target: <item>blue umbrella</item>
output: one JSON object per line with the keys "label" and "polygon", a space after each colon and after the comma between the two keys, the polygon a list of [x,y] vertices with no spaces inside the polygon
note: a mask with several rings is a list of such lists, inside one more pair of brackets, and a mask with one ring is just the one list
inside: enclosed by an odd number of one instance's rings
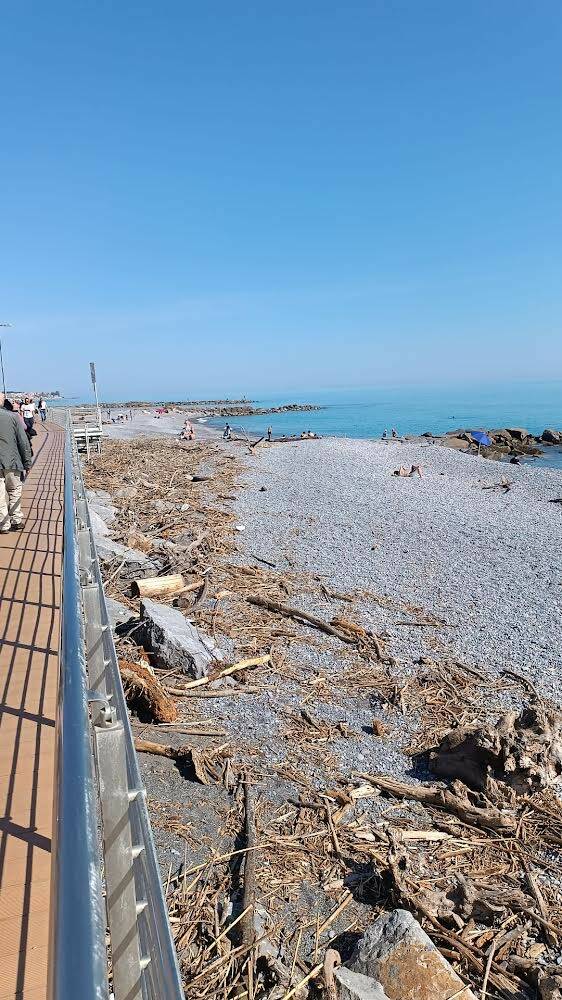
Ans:
{"label": "blue umbrella", "polygon": [[489,446],[492,442],[492,440],[488,434],[482,431],[471,431],[470,433],[473,439],[480,445],[485,446]]}
{"label": "blue umbrella", "polygon": [[470,434],[473,439],[478,445],[478,455],[480,455],[480,450],[481,446],[488,446],[493,442],[489,435],[482,431],[471,431]]}

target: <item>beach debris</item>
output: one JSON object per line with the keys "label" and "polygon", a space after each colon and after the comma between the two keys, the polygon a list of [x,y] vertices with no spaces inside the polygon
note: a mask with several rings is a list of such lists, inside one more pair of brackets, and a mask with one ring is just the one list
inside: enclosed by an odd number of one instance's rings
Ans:
{"label": "beach debris", "polygon": [[359,941],[348,964],[352,972],[358,973],[380,984],[391,1000],[450,1000],[453,996],[468,1000],[476,1000],[475,994],[460,978],[434,944],[411,913],[403,909],[397,909],[388,914],[381,915],[367,930]]}
{"label": "beach debris", "polygon": [[387,735],[388,729],[380,719],[374,718],[372,722],[372,728],[373,734],[377,737],[381,738]]}
{"label": "beach debris", "polygon": [[177,609],[146,598],[141,601],[141,621],[137,639],[151,655],[155,665],[162,668],[178,670],[198,679],[207,675],[210,664],[222,659],[220,651],[212,639],[202,633]]}
{"label": "beach debris", "polygon": [[371,632],[356,624],[340,618],[335,618],[331,622],[327,622],[300,609],[256,595],[246,597],[249,603],[313,627],[346,643],[357,646],[365,651],[370,650],[374,651],[378,659],[384,659],[384,648],[381,640]]}
{"label": "beach debris", "polygon": [[561,975],[550,975],[548,974],[541,979],[539,983],[540,996],[541,1000],[562,1000],[562,972]]}
{"label": "beach debris", "polygon": [[344,966],[334,969],[334,978],[337,984],[337,992],[339,996],[339,1000],[390,1000],[380,983],[367,976],[349,969]]}
{"label": "beach debris", "polygon": [[172,723],[177,720],[178,714],[176,703],[167,695],[149,667],[130,661],[119,659],[119,669],[128,705],[139,708],[149,714],[151,718],[160,723]]}
{"label": "beach debris", "polygon": [[119,575],[126,579],[133,579],[141,575],[145,577],[157,576],[159,571],[159,565],[144,553],[136,549],[131,548],[109,537],[97,536],[95,540],[96,550],[101,563],[112,564],[109,571],[113,573],[113,566],[118,565]]}
{"label": "beach debris", "polygon": [[249,777],[246,773],[243,778],[244,806],[244,835],[245,845],[242,908],[244,912],[244,916],[240,923],[241,937],[241,943],[246,946],[251,946],[255,939],[254,912],[256,900],[256,857],[255,853],[256,839],[255,810],[254,791]]}
{"label": "beach debris", "polygon": [[[239,469],[211,443],[181,451],[167,441],[109,445],[85,470],[90,483],[110,487],[116,506],[115,533],[121,542],[138,530],[158,551],[159,574],[182,574],[186,589],[170,597],[207,636],[229,638],[228,662],[209,663],[205,677],[182,680],[159,674],[166,696],[181,698],[182,719],[168,728],[134,729],[163,742],[139,741],[139,750],[164,757],[149,763],[157,778],[150,794],[151,815],[186,843],[177,844],[186,860],[165,879],[170,914],[187,1000],[249,998],[275,1000],[323,996],[333,1000],[332,986],[346,999],[342,980],[363,974],[331,964],[334,941],[346,947],[382,909],[399,906],[415,915],[462,983],[445,996],[467,1000],[470,978],[478,995],[489,1000],[536,1000],[537,977],[558,974],[551,948],[562,939],[561,883],[562,806],[550,788],[515,795],[508,785],[489,795],[460,783],[386,784],[352,770],[371,753],[374,771],[393,747],[411,754],[435,752],[452,729],[493,726],[507,704],[537,696],[529,677],[460,663],[432,628],[421,632],[431,653],[408,664],[377,656],[370,633],[359,622],[367,599],[421,625],[439,625],[434,613],[364,592],[338,594],[336,582],[319,574],[277,570],[264,559],[259,567],[228,559],[237,539],[234,529],[239,520],[221,503],[235,494]],[[242,907],[247,846],[244,778],[256,794],[253,806],[255,900]],[[337,635],[303,619],[270,611],[252,597],[295,611],[303,599],[331,608],[329,616],[308,604]],[[139,599],[130,597],[130,580],[121,579],[115,563],[103,566],[107,587],[137,616]],[[177,762],[179,773],[193,782],[187,802],[174,802],[173,769],[164,758]],[[258,712],[271,713],[271,747],[253,738],[252,724]],[[390,748],[368,736],[373,713],[393,732]],[[319,651],[312,671],[300,661],[300,644]],[[132,635],[121,647],[129,660],[144,658]],[[320,660],[328,648],[341,667],[335,677]],[[364,701],[360,724],[347,710],[349,697]],[[238,944],[245,912],[253,915],[247,945]],[[199,486],[189,477],[212,467],[213,480]],[[179,733],[193,734],[194,747],[172,747]],[[391,1000],[413,1000],[417,993],[398,994],[388,985],[383,994]],[[234,738],[227,730],[238,703],[241,709]],[[244,683],[257,667],[260,687]],[[221,744],[201,750],[201,736]],[[344,744],[342,734],[358,742]]]}
{"label": "beach debris", "polygon": [[468,788],[460,781],[454,781],[449,788],[423,784],[410,785],[387,776],[362,773],[358,776],[383,791],[397,798],[414,800],[452,813],[464,822],[477,827],[505,831],[515,831],[517,824],[514,814],[505,808],[501,810],[490,804],[485,796]]}
{"label": "beach debris", "polygon": [[135,738],[135,746],[136,752],[152,754],[172,759],[181,770],[185,770],[188,778],[204,785],[211,785],[222,781],[226,772],[227,765],[230,765],[230,755],[225,745],[212,749],[203,749],[192,747],[186,745],[177,747],[161,744],[141,738]]}
{"label": "beach debris", "polygon": [[154,541],[134,527],[127,536],[126,541],[127,546],[131,548],[142,552],[148,555],[154,550]]}
{"label": "beach debris", "polygon": [[495,725],[477,725],[452,729],[443,739],[437,749],[430,754],[430,766],[433,772],[444,777],[459,779],[472,789],[485,793],[496,802],[499,792],[504,794],[509,791],[518,795],[527,795],[550,786],[561,778],[562,770],[562,716],[557,710],[538,704],[526,708],[518,714],[514,711],[504,714]]}
{"label": "beach debris", "polygon": [[237,663],[226,666],[217,672],[215,671],[204,677],[199,678],[187,683],[181,688],[173,689],[183,694],[209,684],[214,684],[232,677],[233,674],[256,668],[270,663],[271,659],[270,654],[265,654],[258,657],[248,658],[238,661]]}
{"label": "beach debris", "polygon": [[500,490],[504,493],[510,492],[513,487],[514,483],[513,481],[509,480],[504,477],[499,483],[491,484],[486,484],[482,486],[482,490]]}
{"label": "beach debris", "polygon": [[140,579],[133,581],[132,588],[134,594],[143,598],[164,597],[176,594],[185,590],[186,586],[185,580],[181,574],[173,574],[169,575],[152,578]]}

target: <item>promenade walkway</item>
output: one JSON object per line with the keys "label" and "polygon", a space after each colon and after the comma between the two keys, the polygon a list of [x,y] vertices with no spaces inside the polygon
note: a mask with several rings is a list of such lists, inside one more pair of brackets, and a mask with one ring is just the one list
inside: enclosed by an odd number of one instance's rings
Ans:
{"label": "promenade walkway", "polygon": [[64,435],[61,429],[49,423],[45,429],[40,425],[34,442],[35,462],[24,486],[23,501],[25,524],[23,532],[0,535],[0,955],[0,999],[41,1000],[47,996],[47,984],[52,828],[55,758],[55,726],[59,664],[63,506]]}

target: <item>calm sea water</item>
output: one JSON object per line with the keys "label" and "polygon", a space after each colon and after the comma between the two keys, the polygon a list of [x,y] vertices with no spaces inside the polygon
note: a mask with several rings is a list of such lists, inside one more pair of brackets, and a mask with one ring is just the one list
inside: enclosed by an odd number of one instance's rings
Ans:
{"label": "calm sea water", "polygon": [[[233,426],[254,433],[264,433],[270,423],[275,436],[299,434],[304,430],[311,430],[321,435],[331,435],[355,438],[379,438],[384,429],[396,428],[399,434],[420,434],[428,431],[440,434],[458,427],[477,428],[524,427],[532,433],[539,434],[547,427],[562,429],[562,382],[546,382],[521,382],[508,385],[452,386],[448,388],[412,387],[383,387],[375,389],[356,389],[267,396],[256,400],[256,405],[266,407],[292,402],[314,403],[326,407],[318,411],[247,417],[232,421]],[[549,449],[542,458],[534,460],[534,464],[562,467],[562,452],[558,449]],[[224,420],[211,420],[212,425],[224,426]]]}
{"label": "calm sea water", "polygon": [[[246,417],[231,421],[235,428],[263,435],[270,423],[275,436],[299,434],[304,430],[311,430],[323,436],[328,435],[356,438],[379,438],[384,429],[396,428],[399,434],[443,433],[458,427],[474,428],[526,427],[531,433],[540,434],[547,427],[562,429],[562,381],[522,381],[509,384],[452,385],[448,387],[411,386],[350,389],[297,393],[289,392],[261,397],[248,393],[258,406],[266,407],[289,403],[313,403],[324,407],[318,411]],[[533,460],[534,464],[562,467],[562,450],[551,448],[540,458]],[[222,427],[225,421],[212,419],[208,423]],[[185,396],[189,399],[193,395],[186,390]]]}

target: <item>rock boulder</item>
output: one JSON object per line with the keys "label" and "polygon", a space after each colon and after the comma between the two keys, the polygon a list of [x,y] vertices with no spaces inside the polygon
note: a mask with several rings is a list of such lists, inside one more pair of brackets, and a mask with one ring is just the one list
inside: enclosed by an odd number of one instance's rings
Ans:
{"label": "rock boulder", "polygon": [[177,609],[145,598],[141,603],[141,624],[136,636],[146,650],[153,654],[153,661],[157,667],[179,670],[197,679],[206,676],[211,663],[222,658],[220,652],[211,639],[202,633]]}
{"label": "rock boulder", "polygon": [[339,988],[338,990],[339,1000],[389,1000],[380,983],[376,982],[368,977],[350,970],[344,967],[341,967],[334,970],[334,976]]}
{"label": "rock boulder", "polygon": [[532,436],[529,431],[523,428],[507,428],[508,433],[514,438],[516,438],[520,440],[524,440]]}
{"label": "rock boulder", "polygon": [[447,1000],[462,990],[462,1000],[476,1000],[475,994],[468,988],[463,989],[464,984],[409,911],[398,909],[390,913],[381,915],[365,933],[358,943],[348,966],[353,971],[380,983],[389,1000]]}
{"label": "rock boulder", "polygon": [[158,574],[159,568],[147,555],[135,549],[130,548],[108,537],[97,535],[95,539],[96,551],[101,562],[110,562],[117,561],[122,563],[120,575],[126,579],[132,580],[140,576],[145,577],[154,577]]}
{"label": "rock boulder", "polygon": [[442,439],[442,444],[446,447],[451,448],[457,450],[463,450],[467,449],[468,445],[467,440],[459,437],[451,436],[447,436]]}
{"label": "rock boulder", "polygon": [[541,438],[543,442],[554,444],[562,444],[562,433],[558,431],[548,428],[543,431]]}

